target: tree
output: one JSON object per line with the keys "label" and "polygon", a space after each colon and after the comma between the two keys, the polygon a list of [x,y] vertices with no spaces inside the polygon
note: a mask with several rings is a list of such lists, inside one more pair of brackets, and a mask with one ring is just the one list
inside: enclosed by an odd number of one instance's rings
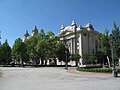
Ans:
{"label": "tree", "polygon": [[100,51],[99,52],[98,51],[96,55],[97,57],[97,64],[98,62],[101,66],[102,67],[103,66],[104,58],[104,53]]}
{"label": "tree", "polygon": [[[25,41],[25,43],[27,46],[27,52],[29,55],[30,56],[32,55],[35,60],[36,56],[38,58],[41,60],[41,65],[47,65],[47,61],[52,58],[54,62],[55,66],[57,63],[56,58],[58,57],[60,61],[61,61],[61,60],[65,62],[66,61],[65,58],[66,56],[65,51],[67,50],[68,57],[70,56],[69,51],[67,48],[66,49],[64,44],[63,46],[59,39],[59,37],[55,36],[53,32],[51,31],[50,31],[45,34],[43,29],[41,29],[39,33],[34,36],[30,37],[29,39]],[[61,57],[62,55],[62,59]],[[45,60],[45,64],[44,62]]]}
{"label": "tree", "polygon": [[8,43],[7,40],[0,46],[0,62],[5,65],[10,63],[11,59],[11,48]]}
{"label": "tree", "polygon": [[51,58],[53,58],[54,64],[57,65],[57,60],[56,59],[57,55],[56,57],[56,51],[57,47],[56,44],[59,43],[59,38],[56,36],[55,36],[53,32],[49,31],[50,32],[47,32],[46,38],[47,36],[46,40],[47,50],[48,59]]}
{"label": "tree", "polygon": [[46,46],[44,41],[40,40],[39,40],[35,48],[36,50],[36,51],[41,59],[41,65],[45,64],[44,63],[45,55],[46,50],[45,46]]}
{"label": "tree", "polygon": [[71,60],[76,61],[76,67],[78,65],[79,59],[82,57],[78,54],[72,54],[71,56]]}
{"label": "tree", "polygon": [[91,63],[91,64],[95,63],[95,60],[97,60],[97,56],[94,54],[92,54],[88,56],[88,61],[92,62]]}
{"label": "tree", "polygon": [[38,40],[45,39],[45,35],[46,37],[44,30],[42,28],[39,33],[36,35],[37,39]]}
{"label": "tree", "polygon": [[[39,33],[29,38],[29,39],[25,41],[25,43],[27,46],[27,52],[31,58],[31,55],[34,61],[37,57],[40,61],[41,59],[41,65],[45,65],[43,64],[47,65],[47,61],[49,58],[53,58],[54,57],[55,59],[55,49],[56,51],[55,47],[56,49],[55,44],[57,43],[58,39],[58,37],[54,35],[55,34],[51,31],[47,32],[47,34],[45,34],[43,29],[41,29]],[[55,64],[56,62],[56,60],[54,59]],[[44,62],[45,60],[45,64]]]}
{"label": "tree", "polygon": [[56,51],[56,55],[61,63],[61,61],[62,61],[66,62],[66,50],[67,52],[67,62],[69,62],[70,60],[69,56],[70,57],[69,49],[67,49],[63,43],[60,42],[56,44],[56,48],[57,46]]}
{"label": "tree", "polygon": [[22,41],[19,37],[18,39],[16,39],[12,48],[12,55],[15,56],[16,60],[19,62],[20,62],[21,65],[24,66],[23,63],[27,61],[28,59],[27,51],[25,43],[23,42]]}
{"label": "tree", "polygon": [[40,60],[41,58],[41,65],[43,65],[44,63],[44,59],[46,62],[45,63],[46,66],[47,62],[47,56],[48,58],[47,51],[48,51],[47,48],[46,40],[47,38],[45,34],[43,29],[39,30],[41,31],[36,35],[37,42],[35,46],[34,47],[35,50],[37,55],[39,58]]}
{"label": "tree", "polygon": [[99,43],[101,47],[99,52],[103,53],[103,57],[101,62],[103,62],[103,66],[107,63],[108,64],[107,56],[108,57],[110,58],[110,53],[111,55],[110,50],[112,49],[110,49],[109,36],[109,30],[107,29],[105,29],[105,31],[103,35],[99,37]]}
{"label": "tree", "polygon": [[120,32],[119,28],[116,23],[115,21],[114,23],[114,27],[112,31],[112,42],[111,42],[113,45],[114,59],[116,62],[118,59],[119,56],[120,58],[119,54],[120,55],[119,47],[120,45]]}
{"label": "tree", "polygon": [[52,38],[56,35],[51,31],[49,31],[48,33],[47,31],[47,36],[50,38]]}

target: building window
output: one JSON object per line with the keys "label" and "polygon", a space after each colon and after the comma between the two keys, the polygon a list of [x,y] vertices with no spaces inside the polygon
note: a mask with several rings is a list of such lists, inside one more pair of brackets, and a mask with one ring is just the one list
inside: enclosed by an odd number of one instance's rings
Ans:
{"label": "building window", "polygon": [[87,34],[82,34],[85,36],[87,36]]}
{"label": "building window", "polygon": [[94,43],[94,39],[92,39],[92,43]]}
{"label": "building window", "polygon": [[77,49],[77,53],[79,53],[79,49]]}
{"label": "building window", "polygon": [[94,48],[92,53],[94,54]]}
{"label": "building window", "polygon": [[98,46],[98,41],[96,39],[95,42],[96,46]]}
{"label": "building window", "polygon": [[77,38],[77,43],[79,43],[79,38]]}

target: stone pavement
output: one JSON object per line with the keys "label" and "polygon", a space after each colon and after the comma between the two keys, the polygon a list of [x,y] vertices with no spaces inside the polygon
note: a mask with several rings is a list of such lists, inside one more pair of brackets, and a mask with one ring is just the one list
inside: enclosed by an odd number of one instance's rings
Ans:
{"label": "stone pavement", "polygon": [[120,80],[119,76],[118,78],[111,77],[113,76],[110,74],[102,74],[90,73],[78,72],[73,69],[68,70],[68,71],[63,68],[55,67],[49,67],[31,68],[17,68],[19,67],[12,68],[0,67],[0,72],[2,72],[0,79],[0,90],[120,90]]}

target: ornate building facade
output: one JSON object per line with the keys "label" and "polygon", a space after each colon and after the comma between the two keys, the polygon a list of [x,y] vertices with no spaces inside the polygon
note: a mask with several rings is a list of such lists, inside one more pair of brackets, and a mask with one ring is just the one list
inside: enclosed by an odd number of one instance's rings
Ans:
{"label": "ornate building facade", "polygon": [[93,28],[93,27],[94,26],[89,23],[84,26],[85,27],[79,26],[78,27],[75,21],[76,20],[73,20],[70,26],[66,26],[66,28],[63,24],[60,29],[61,29],[59,34],[57,35],[59,36],[61,41],[65,44],[68,49],[69,47],[69,52],[72,54],[76,54],[76,53],[80,55],[81,56],[80,63],[83,64],[86,62],[88,55],[95,54],[97,53],[100,47],[99,45],[97,36],[102,34],[100,33]]}

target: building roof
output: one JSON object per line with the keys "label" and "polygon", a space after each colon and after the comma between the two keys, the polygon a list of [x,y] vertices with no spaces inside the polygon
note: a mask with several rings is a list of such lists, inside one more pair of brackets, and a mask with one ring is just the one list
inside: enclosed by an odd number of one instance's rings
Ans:
{"label": "building roof", "polygon": [[[88,23],[83,27],[82,25],[77,26],[75,22],[75,20],[73,20],[71,25],[70,26],[66,26],[66,28],[63,24],[60,29],[61,29],[60,33],[57,35],[63,36],[64,35],[68,35],[74,33],[75,33],[74,27],[75,28],[76,28],[76,31],[79,32],[90,32],[96,34],[102,34],[97,31],[95,31],[92,24]],[[76,25],[76,27],[75,27],[72,26]]]}

